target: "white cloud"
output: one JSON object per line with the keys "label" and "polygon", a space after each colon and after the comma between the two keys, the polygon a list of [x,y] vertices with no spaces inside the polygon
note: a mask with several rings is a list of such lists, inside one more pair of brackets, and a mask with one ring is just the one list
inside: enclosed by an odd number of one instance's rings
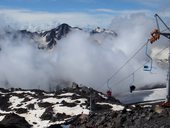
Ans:
{"label": "white cloud", "polygon": [[72,26],[86,27],[87,26],[105,26],[109,24],[111,22],[112,16],[111,16],[107,14],[92,14],[80,12],[69,12],[59,13],[41,12],[35,12],[28,10],[22,10],[4,9],[0,9],[0,15],[2,19],[3,17],[6,23],[7,24],[11,25],[15,24],[15,26],[22,27],[35,26],[41,28],[48,29],[52,24],[52,27],[56,26],[56,24],[63,23],[67,23],[71,25]]}
{"label": "white cloud", "polygon": [[[48,25],[66,22],[74,26],[87,26],[88,24],[93,25],[109,25],[112,18],[111,28],[117,32],[119,36],[117,38],[105,40],[100,45],[96,47],[96,42],[89,40],[89,35],[86,33],[72,33],[58,43],[57,47],[52,52],[40,51],[31,45],[29,45],[30,41],[25,39],[21,40],[19,39],[15,41],[12,40],[8,41],[1,41],[3,52],[0,56],[1,63],[0,64],[0,75],[5,77],[0,77],[0,79],[8,79],[11,85],[22,85],[26,87],[36,84],[37,86],[44,84],[44,87],[48,83],[58,78],[74,81],[95,87],[105,87],[103,82],[109,78],[131,55],[134,50],[146,40],[154,23],[153,23],[150,15],[150,11],[145,10],[141,11],[115,11],[115,14],[120,14],[117,16],[112,14],[108,15],[83,13],[57,13],[39,12],[35,12],[28,10],[14,10],[0,9],[0,17],[5,20],[0,22],[15,25],[22,25],[17,27],[24,27],[25,24],[28,28],[31,25],[47,28]],[[115,85],[117,82],[129,74],[142,65],[141,61],[143,62],[146,57],[142,51],[142,55],[135,59],[120,72],[110,83],[113,90],[115,92],[127,90],[132,79],[129,79],[120,85]],[[158,74],[154,76],[144,72],[141,70],[139,74],[135,74],[135,81],[138,85],[138,87],[145,84],[155,82],[165,82],[166,73]],[[11,45],[16,43],[18,45],[16,46]]]}
{"label": "white cloud", "polygon": [[[88,13],[82,12],[67,12],[59,13],[45,12],[35,11],[20,9],[0,9],[1,23],[2,24],[10,25],[11,26],[15,26],[15,28],[24,29],[30,29],[28,30],[37,29],[35,30],[44,29],[44,30],[49,29],[55,27],[59,24],[63,23],[67,23],[71,25],[71,26],[86,27],[88,26],[95,27],[99,26],[104,27],[108,27],[114,17],[119,16],[127,16],[132,14],[141,13],[148,15],[152,15],[151,11],[147,10],[125,10],[121,11],[104,8],[102,9],[93,9],[88,11]],[[99,12],[105,12],[103,13],[97,13]]]}
{"label": "white cloud", "polygon": [[110,13],[114,13],[115,11],[111,9],[103,8],[99,9],[95,9],[96,12],[103,12]]}
{"label": "white cloud", "polygon": [[144,10],[146,9],[140,10],[116,10],[105,8],[97,8],[99,9],[94,9],[88,10],[91,12],[104,13],[116,16],[121,16],[119,17],[124,16],[126,16],[134,14],[142,13],[146,15],[150,15],[153,13],[149,10]]}

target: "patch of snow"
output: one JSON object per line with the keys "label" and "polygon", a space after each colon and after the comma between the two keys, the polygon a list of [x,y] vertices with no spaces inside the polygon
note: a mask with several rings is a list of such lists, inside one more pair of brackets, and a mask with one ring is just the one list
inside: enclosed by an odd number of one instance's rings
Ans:
{"label": "patch of snow", "polygon": [[144,101],[138,104],[142,105],[149,104],[153,104],[163,102],[167,101],[164,99],[159,100],[161,99],[159,99],[157,100]]}
{"label": "patch of snow", "polygon": [[7,114],[11,112],[4,111],[0,109],[0,113],[3,114]]}
{"label": "patch of snow", "polygon": [[48,97],[50,98],[46,98],[41,101],[43,102],[47,102],[55,104],[58,103],[56,102],[61,103],[64,99],[66,101],[67,99],[67,101],[72,99],[68,98],[64,98],[56,99],[58,98]]}
{"label": "patch of snow", "polygon": [[81,96],[79,94],[71,93],[64,93],[57,96],[74,96],[72,95]]}
{"label": "patch of snow", "polygon": [[24,106],[26,107],[26,106],[30,104],[34,104],[35,106],[35,110],[36,108],[36,104],[38,100],[39,99],[32,99],[32,100],[25,102]]}
{"label": "patch of snow", "polygon": [[144,96],[144,101],[154,100],[159,99],[165,99],[166,97],[167,92],[166,94],[167,89],[165,88],[160,88],[162,89],[158,88],[160,89],[153,89],[151,94],[145,97]]}
{"label": "patch of snow", "polygon": [[76,93],[65,93],[58,95],[59,96],[71,96],[75,94]]}
{"label": "patch of snow", "polygon": [[98,95],[105,99],[107,99],[107,96],[104,95],[100,93],[98,93]]}
{"label": "patch of snow", "polygon": [[89,110],[87,109],[83,109],[85,108],[80,107],[80,105],[74,106],[76,107],[71,107],[61,106],[58,104],[53,106],[54,108],[53,109],[56,114],[59,113],[65,113],[66,115],[75,116],[73,115],[78,115],[83,113],[84,114],[89,114]]}
{"label": "patch of snow", "polygon": [[96,104],[105,105],[110,105],[111,106],[113,111],[120,111],[124,109],[124,106],[115,104],[105,103],[98,103],[100,102],[96,103]]}
{"label": "patch of snow", "polygon": [[125,104],[140,103],[148,101],[151,101],[147,103],[153,102],[152,103],[161,101],[165,99],[166,97],[166,88],[160,88],[158,89],[146,90],[142,90],[134,91],[133,93],[129,93],[122,95],[118,97],[115,97],[123,103]]}
{"label": "patch of snow", "polygon": [[24,99],[25,98],[20,98],[16,96],[12,96],[9,98],[9,102],[13,105],[10,106],[10,108],[20,108],[22,107],[17,107],[17,105],[21,104],[21,103]]}
{"label": "patch of snow", "polygon": [[79,100],[77,101],[80,101],[80,103],[86,103],[87,99],[83,98],[74,100],[73,101]]}
{"label": "patch of snow", "polygon": [[[46,108],[43,108],[39,107],[36,103],[35,106],[36,110],[29,110],[29,112],[28,113],[20,114],[20,116],[24,117],[28,123],[29,121],[29,123],[34,126],[31,128],[46,128],[53,124],[60,124],[65,122],[66,121],[61,121],[51,122],[48,120],[41,120],[41,118],[40,118],[43,113],[44,113],[45,109]],[[54,105],[53,107],[53,111],[57,114],[58,113],[66,113],[68,115],[73,115],[77,114],[77,115],[82,113],[82,112],[87,114],[88,112],[89,114],[89,110],[85,109],[83,109],[79,106],[74,107],[72,108],[68,107],[64,107],[57,104],[58,105]],[[34,124],[35,123],[37,124]]]}
{"label": "patch of snow", "polygon": [[52,93],[44,93],[43,91],[44,96],[54,96],[54,94]]}
{"label": "patch of snow", "polygon": [[102,29],[98,27],[98,28],[95,29],[95,31],[101,33],[99,32],[103,32],[103,29]]}
{"label": "patch of snow", "polygon": [[24,93],[35,94],[35,92],[29,91],[14,91],[13,93],[21,94]]}
{"label": "patch of snow", "polygon": [[131,109],[126,109],[126,111],[131,111]]}
{"label": "patch of snow", "polygon": [[[30,96],[26,98],[30,98],[30,101],[23,102],[25,98],[20,98],[16,96],[12,96],[9,100],[10,103],[11,101],[12,105],[11,104],[10,108],[28,108],[26,106],[30,104],[36,104],[38,101],[39,100],[35,98],[31,98]],[[16,105],[20,105],[18,104],[22,104],[19,106]],[[22,102],[23,103],[21,103],[21,102]]]}
{"label": "patch of snow", "polygon": [[5,116],[0,116],[0,121],[2,121],[3,120]]}
{"label": "patch of snow", "polygon": [[147,108],[149,108],[153,106],[151,105],[145,105],[142,107]]}
{"label": "patch of snow", "polygon": [[88,100],[84,98],[73,100],[71,100],[71,97],[63,98],[59,98],[59,99],[51,97],[50,98],[46,98],[41,101],[43,102],[47,102],[55,104],[58,102],[59,103],[61,103],[63,100],[69,103],[72,103],[78,100],[79,101],[81,102],[79,103],[86,103],[84,102]]}
{"label": "patch of snow", "polygon": [[8,92],[6,93],[0,92],[0,94],[4,95],[8,94]]}
{"label": "patch of snow", "polygon": [[[40,118],[43,113],[44,113],[45,109],[43,109],[39,107],[37,106],[39,105],[34,105],[36,106],[36,110],[30,110],[28,113],[20,114],[20,116],[24,117],[28,123],[29,122],[32,126],[33,124],[33,128],[43,128],[48,127],[49,121],[42,121]],[[36,124],[33,123],[38,123]]]}

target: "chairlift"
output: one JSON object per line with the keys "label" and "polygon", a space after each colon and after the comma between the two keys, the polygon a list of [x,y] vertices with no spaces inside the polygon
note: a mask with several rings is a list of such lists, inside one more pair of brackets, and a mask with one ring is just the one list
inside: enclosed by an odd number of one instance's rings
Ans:
{"label": "chairlift", "polygon": [[150,61],[150,64],[146,64],[144,65],[144,69],[142,70],[146,71],[150,71],[151,73],[152,69],[152,65],[153,61],[151,57],[148,53],[148,41],[146,44],[146,51],[145,52],[146,56],[150,59],[149,63]]}
{"label": "chairlift", "polygon": [[131,85],[130,87],[130,91],[131,93],[136,89],[135,85]]}
{"label": "chairlift", "polygon": [[106,93],[108,98],[110,98],[112,95],[112,91],[110,87],[109,88],[109,83],[110,79],[107,80],[107,85],[108,89]]}
{"label": "chairlift", "polygon": [[146,71],[151,71],[151,67],[146,64],[145,63],[144,68],[143,70]]}
{"label": "chairlift", "polygon": [[109,90],[107,92],[107,97],[111,97],[112,96],[112,92],[113,91]]}
{"label": "chairlift", "polygon": [[132,93],[136,88],[134,84],[134,72],[132,75],[133,78],[132,81],[130,85],[130,93]]}

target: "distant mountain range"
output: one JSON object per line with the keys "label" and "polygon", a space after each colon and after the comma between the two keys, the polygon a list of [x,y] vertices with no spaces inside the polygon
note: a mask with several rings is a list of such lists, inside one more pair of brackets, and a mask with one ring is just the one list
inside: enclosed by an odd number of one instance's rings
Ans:
{"label": "distant mountain range", "polygon": [[[47,31],[41,32],[31,32],[26,30],[22,30],[14,31],[6,30],[5,33],[6,34],[9,36],[10,36],[15,39],[16,38],[20,35],[25,38],[31,39],[38,43],[38,48],[41,49],[50,49],[57,45],[58,41],[65,37],[72,31],[86,31],[81,28],[76,27],[72,27],[69,25],[65,23],[64,23],[52,29]],[[89,31],[90,36],[95,36],[97,35],[105,37],[107,36],[116,37],[118,34],[115,32],[111,30],[105,29],[103,29],[99,27],[96,28],[96,29]],[[3,36],[1,33],[0,38],[3,38]],[[96,41],[99,39],[93,39]]]}

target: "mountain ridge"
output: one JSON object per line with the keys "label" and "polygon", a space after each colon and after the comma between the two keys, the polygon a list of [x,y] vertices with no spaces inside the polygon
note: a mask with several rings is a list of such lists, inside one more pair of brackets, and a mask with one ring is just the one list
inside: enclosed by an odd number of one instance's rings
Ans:
{"label": "mountain ridge", "polygon": [[[67,36],[70,32],[74,30],[77,31],[81,31],[88,32],[81,28],[77,27],[73,27],[65,23],[63,23],[56,27],[46,31],[37,32],[33,32],[26,30],[19,30],[15,31],[11,29],[6,29],[5,34],[5,35],[10,36],[12,36],[13,39],[17,38],[18,34],[19,35],[23,38],[33,39],[34,41],[38,43],[38,48],[41,49],[52,49],[56,44],[57,46],[57,42]],[[89,32],[88,33],[92,36],[95,35],[100,34],[104,36],[108,36],[107,35],[115,37],[119,35],[115,32],[111,30],[105,29],[103,29],[99,27],[95,28],[97,29],[92,30]],[[0,35],[0,38],[3,38],[3,35]]]}

